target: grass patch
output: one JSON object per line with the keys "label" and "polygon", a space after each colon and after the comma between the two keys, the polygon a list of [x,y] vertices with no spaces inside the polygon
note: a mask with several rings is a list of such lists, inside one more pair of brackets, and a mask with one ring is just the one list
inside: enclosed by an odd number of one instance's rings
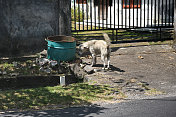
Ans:
{"label": "grass patch", "polygon": [[[113,37],[114,39],[113,35],[113,33],[115,37],[116,33],[117,32],[112,32],[112,30],[99,30],[97,31],[84,31],[76,32],[72,32],[73,38],[74,36],[77,40],[78,45],[80,43],[82,43],[90,40],[97,39],[95,40],[99,40],[103,39],[102,33],[106,33],[109,34],[109,35],[113,42]],[[149,39],[153,40],[151,38],[155,36],[156,36],[156,34],[146,33],[140,33],[129,31],[122,30],[118,30],[118,36],[117,41],[126,41],[143,40]],[[169,44],[170,46],[173,42],[173,40],[167,40],[159,41],[155,40],[155,41],[132,43],[123,43],[113,44],[110,46],[115,47],[122,47],[137,46],[154,45]]]}
{"label": "grass patch", "polygon": [[164,40],[166,41],[161,41],[153,42],[149,42],[150,45],[164,45],[162,44],[172,45],[173,41],[174,40]]}
{"label": "grass patch", "polygon": [[156,40],[161,40],[161,39],[165,40],[169,39],[170,40],[169,38],[173,38],[173,32],[171,31],[163,30],[160,34],[159,30],[158,32],[154,32],[152,33],[148,31],[141,31],[123,30],[117,30],[117,32],[112,30],[110,30],[106,28],[99,27],[97,24],[96,27],[93,25],[91,27],[90,23],[88,26],[86,22],[84,22],[84,26],[81,21],[81,23],[72,21],[72,33],[75,38],[81,43],[89,40],[96,39],[102,39],[102,34],[103,32],[108,33],[111,39],[116,42],[131,41],[146,41],[150,40],[152,41],[159,42]]}
{"label": "grass patch", "polygon": [[100,30],[102,31],[98,30],[100,31],[91,31],[77,32],[72,32],[72,36],[76,38],[77,42],[78,43],[82,43],[87,41],[96,39],[97,40],[102,40],[103,38],[103,37],[102,33],[106,33],[109,34],[110,38],[112,38],[111,34],[112,36],[112,30]]}
{"label": "grass patch", "polygon": [[63,62],[58,65],[55,66],[50,72],[50,73],[45,72],[39,69],[42,67],[48,69],[46,68],[50,65],[43,65],[45,66],[38,65],[40,64],[36,62],[37,55],[36,53],[35,57],[28,58],[24,57],[17,58],[1,59],[0,57],[0,78],[9,78],[19,76],[40,76],[53,75],[70,74],[70,71],[68,67],[68,63],[67,62]]}
{"label": "grass patch", "polygon": [[47,106],[56,105],[62,105],[62,107],[66,106],[88,104],[97,101],[102,101],[111,100],[115,97],[116,98],[123,95],[121,93],[117,94],[114,94],[114,91],[118,92],[118,89],[114,88],[110,88],[109,86],[95,85],[90,85],[83,83],[76,83],[78,84],[74,84],[64,87],[59,86],[51,87],[46,87],[36,88],[26,89],[16,90],[0,91],[0,110],[18,109],[19,110],[39,109],[47,109]]}
{"label": "grass patch", "polygon": [[2,70],[11,69],[12,71],[13,67],[13,64],[7,62],[3,63],[0,62],[0,67]]}
{"label": "grass patch", "polygon": [[41,73],[39,71],[40,66],[36,65],[36,63],[35,59],[31,59],[31,60],[18,61],[6,60],[1,60],[0,63],[0,71],[2,72],[6,72],[6,74],[4,74],[0,77],[9,77],[10,75],[10,74],[14,73],[18,73],[20,75],[41,75]]}
{"label": "grass patch", "polygon": [[158,89],[153,88],[149,88],[149,90],[146,90],[145,93],[147,95],[160,95],[165,93],[161,91],[156,90]]}

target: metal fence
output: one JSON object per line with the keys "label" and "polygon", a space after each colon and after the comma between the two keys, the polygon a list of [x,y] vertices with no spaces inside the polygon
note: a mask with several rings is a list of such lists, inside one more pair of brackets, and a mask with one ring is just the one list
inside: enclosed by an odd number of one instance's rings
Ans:
{"label": "metal fence", "polygon": [[[119,30],[123,30],[143,32],[149,32],[149,33],[153,32],[160,33],[159,39],[160,38],[161,38],[162,31],[166,32],[170,32],[171,31],[169,30],[173,28],[174,18],[174,0],[71,0],[72,24],[72,30],[73,32],[82,31],[105,30],[112,30],[112,34],[117,36],[116,37],[115,41],[119,40],[118,35]],[[113,32],[116,31],[115,33]]]}

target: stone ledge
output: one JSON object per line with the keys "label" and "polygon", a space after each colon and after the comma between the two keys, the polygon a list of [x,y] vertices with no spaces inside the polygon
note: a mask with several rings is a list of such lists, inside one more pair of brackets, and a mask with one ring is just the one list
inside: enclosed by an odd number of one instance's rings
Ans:
{"label": "stone ledge", "polygon": [[[0,78],[0,90],[12,89],[29,88],[41,87],[46,86],[56,86],[60,84],[60,76],[16,76],[18,77],[10,78]],[[66,75],[65,80],[66,81],[66,85],[69,84],[77,82],[77,79],[72,75]]]}

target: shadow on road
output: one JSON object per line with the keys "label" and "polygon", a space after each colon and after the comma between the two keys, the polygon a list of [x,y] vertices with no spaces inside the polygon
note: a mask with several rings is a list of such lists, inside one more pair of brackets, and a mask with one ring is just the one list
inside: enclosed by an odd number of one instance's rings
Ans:
{"label": "shadow on road", "polygon": [[162,98],[150,99],[145,99],[143,100],[150,101],[160,101],[173,102],[173,101],[176,102],[176,97],[164,97],[166,98]]}
{"label": "shadow on road", "polygon": [[[109,66],[111,67],[107,70],[110,72],[115,72],[113,71],[121,72],[125,72],[125,71],[112,65]],[[96,67],[100,68],[101,71],[103,67],[103,64],[97,64],[92,67]],[[88,65],[90,65],[89,63]],[[105,69],[105,71],[106,71],[106,70]]]}
{"label": "shadow on road", "polygon": [[100,114],[104,113],[100,111],[107,109],[106,108],[98,106],[99,105],[92,105],[90,106],[74,107],[62,109],[53,110],[39,111],[32,111],[22,112],[18,112],[6,113],[2,115],[0,114],[1,117],[18,116],[23,116],[38,117],[38,116],[45,117],[57,117],[55,116],[60,117],[82,117],[86,116],[90,114],[92,115],[93,114],[98,115],[96,114]]}
{"label": "shadow on road", "polygon": [[110,71],[113,71],[111,72],[116,71],[121,72],[125,72],[125,71],[112,65],[110,65]]}

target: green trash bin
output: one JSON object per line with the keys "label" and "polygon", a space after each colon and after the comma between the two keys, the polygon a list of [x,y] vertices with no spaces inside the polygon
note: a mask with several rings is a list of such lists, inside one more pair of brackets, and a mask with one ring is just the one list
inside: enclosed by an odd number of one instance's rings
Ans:
{"label": "green trash bin", "polygon": [[48,59],[55,60],[59,62],[62,61],[70,61],[75,59],[76,47],[76,41],[74,37],[68,36],[51,36],[47,38],[46,41],[48,42],[48,46],[47,55]]}

